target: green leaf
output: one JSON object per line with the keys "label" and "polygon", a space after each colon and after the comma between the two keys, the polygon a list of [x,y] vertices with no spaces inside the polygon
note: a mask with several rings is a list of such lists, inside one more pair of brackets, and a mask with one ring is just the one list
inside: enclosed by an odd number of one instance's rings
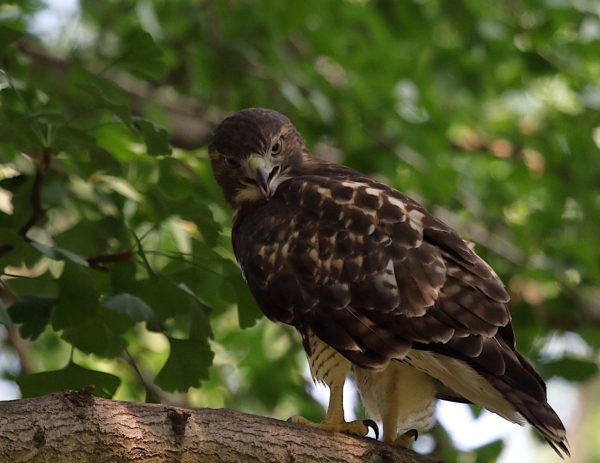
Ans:
{"label": "green leaf", "polygon": [[121,261],[110,263],[111,287],[113,293],[128,293],[133,291],[137,291],[138,284],[137,286],[136,274],[137,268],[135,263],[131,260],[124,261]]}
{"label": "green leaf", "polygon": [[237,298],[238,318],[240,329],[248,328],[254,326],[258,319],[260,319],[263,315],[255,301],[246,284],[242,279],[243,284],[237,284],[235,287],[235,293]]}
{"label": "green leaf", "polygon": [[26,375],[18,377],[16,381],[20,388],[23,398],[34,397],[68,389],[79,390],[87,386],[92,385],[96,387],[92,394],[100,397],[111,398],[115,393],[120,383],[120,379],[116,376],[108,373],[83,368],[71,362],[65,369],[50,371]]}
{"label": "green leaf", "polygon": [[79,265],[88,266],[87,261],[82,257],[74,253],[64,249],[60,248],[47,246],[38,242],[32,241],[31,245],[43,254],[53,260],[57,260],[61,261],[67,259]]}
{"label": "green leaf", "polygon": [[[5,228],[0,228],[0,242],[2,246],[8,246],[10,250],[4,253],[0,258],[0,269],[9,266],[19,267],[23,265],[29,266],[34,265],[39,261],[39,252],[23,239],[18,233],[18,228],[21,223],[13,216],[6,216],[0,212],[0,219],[7,217],[12,223],[6,223],[6,225],[15,227],[12,231]],[[23,218],[24,221],[29,219]]]}
{"label": "green leaf", "polygon": [[118,241],[117,249],[126,249],[130,246],[129,233],[122,220],[112,217],[103,217],[99,220],[88,220],[82,221],[65,231],[52,237],[56,247],[67,248],[72,252],[88,257],[106,254],[116,251],[109,246],[108,243]]}
{"label": "green leaf", "polygon": [[587,325],[578,329],[577,333],[592,347],[600,350],[600,338],[597,328],[593,325]]}
{"label": "green leaf", "polygon": [[135,293],[147,303],[163,320],[172,317],[176,315],[188,313],[192,300],[186,291],[183,290],[174,283],[162,277],[155,280],[143,280],[138,282],[138,289]]}
{"label": "green leaf", "polygon": [[12,43],[25,35],[23,32],[10,28],[6,26],[0,26],[0,53],[4,51],[6,47]]}
{"label": "green leaf", "polygon": [[128,37],[123,40],[125,48],[120,56],[118,57],[117,62],[134,73],[150,79],[159,79],[164,73],[166,69],[165,63],[163,59],[163,53],[160,47],[156,44],[151,35],[144,31],[140,30],[136,30]]}
{"label": "green leaf", "polygon": [[[231,302],[235,302],[235,296],[234,291],[230,283],[220,275],[208,269],[199,268],[181,271],[177,273],[177,277],[185,281],[194,291],[208,307],[216,312],[221,312],[225,310]],[[219,269],[216,265],[214,268]]]}
{"label": "green leaf", "polygon": [[4,305],[1,299],[0,300],[0,323],[6,326],[7,327],[11,327],[12,325],[13,324],[6,307]]}
{"label": "green leaf", "polygon": [[8,311],[13,322],[17,324],[21,324],[20,331],[22,337],[34,340],[41,334],[49,322],[53,306],[56,300],[56,298],[40,296],[24,296],[19,298],[9,307]]}
{"label": "green leaf", "polygon": [[560,376],[570,381],[574,381],[579,382],[584,381],[594,376],[598,371],[598,364],[594,361],[579,358],[565,357],[561,358],[561,359],[544,363],[539,365],[540,373],[545,377]]}
{"label": "green leaf", "polygon": [[128,127],[132,130],[134,130],[133,119],[129,108],[126,104],[122,104],[114,101],[107,95],[104,92],[96,83],[90,83],[84,82],[77,85],[77,88],[84,92],[86,96],[89,96],[98,108],[103,108],[109,111],[117,117]]}
{"label": "green leaf", "polygon": [[108,298],[102,302],[102,305],[107,308],[116,312],[129,316],[133,321],[138,322],[146,321],[152,323],[159,323],[160,321],[152,309],[142,300],[136,296],[127,293],[114,295]]}
{"label": "green leaf", "polygon": [[140,202],[142,201],[143,197],[136,189],[132,184],[125,179],[121,177],[110,176],[106,175],[99,175],[98,179],[103,180],[102,181],[107,188],[133,201]]}
{"label": "green leaf", "polygon": [[145,394],[146,392],[145,401],[147,403],[161,403],[161,399],[157,393],[153,389],[146,386],[145,387]]}
{"label": "green leaf", "polygon": [[502,440],[498,440],[488,444],[480,447],[475,451],[476,457],[475,463],[495,463],[497,460],[499,455],[503,448],[503,444],[504,444]]}
{"label": "green leaf", "polygon": [[104,272],[99,272],[95,271],[92,275],[92,270],[75,264],[68,261],[65,265],[63,272],[59,280],[59,298],[52,316],[52,324],[54,329],[57,330],[72,326],[78,325],[93,317],[98,312],[99,304],[98,304],[100,293],[97,287],[101,279],[105,277]]}
{"label": "green leaf", "polygon": [[184,340],[169,338],[170,346],[170,353],[166,363],[155,378],[155,382],[158,386],[167,391],[174,392],[178,391],[185,392],[191,387],[199,387],[201,379],[208,379],[208,370],[212,363],[214,355],[206,341]]}
{"label": "green leaf", "polygon": [[169,135],[166,129],[144,119],[136,119],[136,125],[138,126],[146,144],[148,154],[153,156],[160,155],[167,155],[171,154],[171,148],[169,142]]}
{"label": "green leaf", "polygon": [[20,297],[33,295],[38,296],[43,296],[52,298],[56,298],[59,293],[59,288],[56,280],[50,279],[50,274],[48,273],[36,278],[26,277],[20,277],[8,279],[3,281],[11,291],[11,292]]}
{"label": "green leaf", "polygon": [[190,313],[189,332],[190,339],[201,340],[205,340],[214,336],[209,321],[209,317],[204,305],[199,303],[194,305]]}
{"label": "green leaf", "polygon": [[120,354],[128,344],[121,335],[135,324],[127,315],[109,310],[105,309],[101,309],[91,318],[82,323],[75,326],[67,327],[63,330],[62,338],[77,348],[85,352],[92,353],[105,357],[114,357]]}

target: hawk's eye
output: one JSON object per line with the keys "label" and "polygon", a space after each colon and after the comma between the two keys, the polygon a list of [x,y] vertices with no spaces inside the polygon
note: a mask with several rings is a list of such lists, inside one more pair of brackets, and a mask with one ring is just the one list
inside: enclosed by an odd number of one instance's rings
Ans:
{"label": "hawk's eye", "polygon": [[271,154],[274,156],[276,156],[280,154],[282,150],[283,144],[283,143],[280,137],[272,146],[271,149]]}
{"label": "hawk's eye", "polygon": [[236,168],[240,166],[240,165],[239,161],[234,158],[228,157],[224,157],[223,160],[227,167],[232,168]]}

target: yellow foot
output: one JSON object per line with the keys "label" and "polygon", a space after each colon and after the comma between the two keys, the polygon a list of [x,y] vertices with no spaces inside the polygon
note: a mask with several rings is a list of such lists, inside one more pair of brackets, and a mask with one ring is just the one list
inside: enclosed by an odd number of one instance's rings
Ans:
{"label": "yellow foot", "polygon": [[340,421],[342,422],[334,421],[325,421],[318,423],[312,422],[301,416],[293,416],[286,421],[305,425],[331,431],[345,433],[360,436],[362,437],[367,435],[369,431],[369,428],[372,428],[376,436],[377,440],[379,436],[379,430],[377,424],[371,420],[358,420],[350,422]]}
{"label": "yellow foot", "polygon": [[408,448],[413,442],[417,440],[418,436],[418,430],[412,429],[399,436],[394,440],[393,444],[396,445]]}

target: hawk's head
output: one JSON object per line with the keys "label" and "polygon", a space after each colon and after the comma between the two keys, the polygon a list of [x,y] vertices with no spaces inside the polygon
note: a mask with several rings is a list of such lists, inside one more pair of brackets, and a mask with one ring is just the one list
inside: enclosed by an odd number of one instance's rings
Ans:
{"label": "hawk's head", "polygon": [[209,153],[215,178],[223,190],[227,201],[235,208],[246,202],[266,201],[274,194],[279,184],[287,178],[295,166],[299,164],[307,153],[302,138],[287,118],[274,110],[251,108],[245,109],[226,118],[215,128],[209,147]]}

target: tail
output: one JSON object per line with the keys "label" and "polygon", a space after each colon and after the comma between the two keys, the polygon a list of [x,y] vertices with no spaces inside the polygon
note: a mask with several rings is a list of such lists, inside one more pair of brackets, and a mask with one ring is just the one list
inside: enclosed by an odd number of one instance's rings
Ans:
{"label": "tail", "polygon": [[[494,385],[527,421],[541,434],[551,447],[563,460],[565,456],[570,457],[566,432],[564,425],[552,407],[548,404],[546,394],[546,385],[540,376],[523,356],[519,352],[514,351],[522,368],[520,372],[508,370],[506,375],[496,380]],[[535,382],[537,387],[522,387],[531,385]],[[523,380],[528,376],[527,381]]]}

